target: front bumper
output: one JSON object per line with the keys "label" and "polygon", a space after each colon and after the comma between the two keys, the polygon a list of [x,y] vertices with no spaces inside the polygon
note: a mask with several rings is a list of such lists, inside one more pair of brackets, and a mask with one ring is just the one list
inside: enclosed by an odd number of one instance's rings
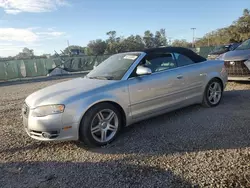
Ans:
{"label": "front bumper", "polygon": [[31,116],[32,110],[28,110],[28,114],[24,114],[22,111],[22,116],[24,129],[29,136],[34,139],[42,141],[53,141],[58,140],[62,141],[69,140],[78,140],[78,123],[73,123],[65,125],[63,124],[62,119],[62,114],[56,114],[43,117],[35,117]]}

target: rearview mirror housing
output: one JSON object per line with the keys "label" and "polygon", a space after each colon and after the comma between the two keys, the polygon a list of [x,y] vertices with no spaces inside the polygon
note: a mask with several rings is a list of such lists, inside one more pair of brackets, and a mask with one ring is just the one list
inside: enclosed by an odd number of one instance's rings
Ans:
{"label": "rearview mirror housing", "polygon": [[137,75],[148,75],[152,74],[152,70],[150,68],[142,66],[138,66],[136,72]]}

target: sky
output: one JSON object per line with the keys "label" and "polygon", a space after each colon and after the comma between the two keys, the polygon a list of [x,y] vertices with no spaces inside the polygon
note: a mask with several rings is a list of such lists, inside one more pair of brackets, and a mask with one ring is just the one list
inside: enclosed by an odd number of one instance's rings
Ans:
{"label": "sky", "polygon": [[101,39],[107,39],[106,32],[113,30],[117,31],[117,35],[126,37],[132,34],[136,34],[143,35],[144,31],[149,30],[154,32],[162,28],[166,29],[166,35],[172,39],[185,39],[192,42],[192,27],[196,28],[195,36],[198,38],[209,32],[219,28],[228,26],[242,14],[244,8],[250,8],[250,0],[0,0],[0,56],[5,57],[15,55],[21,51],[25,46],[34,50],[35,54],[54,53],[54,49],[59,52],[67,47],[67,40],[72,45],[86,46],[90,40]]}

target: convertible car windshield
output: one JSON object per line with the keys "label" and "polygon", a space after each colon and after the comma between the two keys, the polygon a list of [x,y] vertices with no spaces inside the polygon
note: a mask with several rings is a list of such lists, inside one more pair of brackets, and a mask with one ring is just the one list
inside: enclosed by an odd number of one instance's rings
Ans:
{"label": "convertible car windshield", "polygon": [[218,46],[213,49],[211,53],[218,53],[227,51],[228,47],[229,46],[223,45],[219,46]]}
{"label": "convertible car windshield", "polygon": [[245,41],[234,50],[245,50],[250,49],[250,39],[249,39]]}
{"label": "convertible car windshield", "polygon": [[119,54],[113,55],[104,61],[94,69],[88,74],[87,75],[88,78],[93,79],[98,79],[117,80],[121,80],[122,78],[130,67],[136,60],[140,55],[140,53],[121,53],[123,54]]}

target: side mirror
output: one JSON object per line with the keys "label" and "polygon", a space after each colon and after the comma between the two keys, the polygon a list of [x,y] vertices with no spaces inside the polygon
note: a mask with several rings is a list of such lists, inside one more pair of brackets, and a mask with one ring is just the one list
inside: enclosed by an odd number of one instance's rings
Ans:
{"label": "side mirror", "polygon": [[136,72],[137,75],[148,75],[152,74],[152,70],[149,68],[142,66],[138,66]]}

